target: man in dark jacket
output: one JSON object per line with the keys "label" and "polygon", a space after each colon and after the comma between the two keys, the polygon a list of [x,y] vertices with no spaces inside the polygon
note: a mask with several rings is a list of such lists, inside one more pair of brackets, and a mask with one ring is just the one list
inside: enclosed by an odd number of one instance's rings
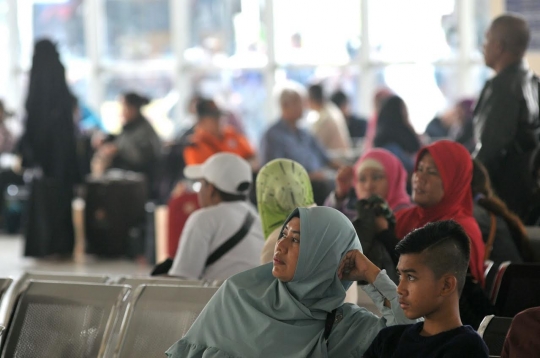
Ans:
{"label": "man in dark jacket", "polygon": [[524,221],[530,208],[530,198],[533,191],[533,182],[530,164],[531,155],[538,144],[536,129],[539,124],[538,91],[538,80],[523,61],[530,39],[529,28],[525,20],[515,15],[502,15],[494,20],[486,34],[486,41],[484,45],[484,55],[485,63],[496,72],[496,76],[486,83],[474,112],[474,130],[476,142],[476,149],[473,155],[485,165],[488,170],[493,186],[499,197],[505,201],[509,208],[520,216]]}

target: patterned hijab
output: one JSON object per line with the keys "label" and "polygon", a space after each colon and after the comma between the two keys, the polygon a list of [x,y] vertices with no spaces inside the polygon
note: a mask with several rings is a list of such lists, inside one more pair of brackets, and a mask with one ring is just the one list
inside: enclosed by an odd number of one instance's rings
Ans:
{"label": "patterned hijab", "polygon": [[265,239],[277,228],[282,226],[288,215],[297,207],[308,207],[314,205],[314,200],[312,188],[308,173],[299,163],[288,159],[276,159],[266,164],[260,171],[257,177],[256,184],[256,189],[258,209],[263,227],[263,231]]}

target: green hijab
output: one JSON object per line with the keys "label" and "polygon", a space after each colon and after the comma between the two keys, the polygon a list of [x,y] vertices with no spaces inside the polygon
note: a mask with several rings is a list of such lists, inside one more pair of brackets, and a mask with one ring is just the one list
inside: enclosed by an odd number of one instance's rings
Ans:
{"label": "green hijab", "polygon": [[[351,281],[340,281],[337,275],[337,269],[343,257],[348,251],[362,248],[351,222],[339,211],[329,207],[297,208],[287,220],[299,215],[301,233],[299,257],[293,281],[285,283],[272,276],[272,264],[268,264],[237,274],[224,283],[203,310],[187,334],[168,350],[167,356],[175,358],[270,357],[328,357],[324,333],[325,321],[328,313],[343,306],[346,290],[350,285]],[[333,330],[329,340],[331,351],[337,356],[343,352],[350,352],[361,338],[359,334],[354,332],[347,335],[347,328],[356,326],[352,314],[343,317],[339,325],[339,330]],[[339,337],[331,338],[338,331]],[[352,311],[348,307],[344,312]]]}
{"label": "green hijab", "polygon": [[299,163],[288,159],[276,159],[266,164],[260,171],[257,177],[256,184],[257,202],[265,239],[277,228],[282,226],[288,215],[297,207],[308,207],[314,205],[314,200],[312,188],[308,173]]}

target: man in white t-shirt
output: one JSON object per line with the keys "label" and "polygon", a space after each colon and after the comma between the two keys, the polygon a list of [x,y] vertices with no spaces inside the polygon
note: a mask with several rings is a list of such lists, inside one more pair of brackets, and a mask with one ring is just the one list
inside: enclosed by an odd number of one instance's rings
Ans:
{"label": "man in white t-shirt", "polygon": [[219,153],[210,157],[201,165],[187,166],[184,171],[185,178],[200,180],[201,186],[198,197],[201,208],[190,215],[181,234],[180,245],[173,263],[168,275],[190,279],[211,280],[224,280],[235,274],[255,267],[259,265],[259,258],[264,242],[261,222],[257,212],[253,206],[246,200],[252,180],[251,168],[248,162],[233,153]]}

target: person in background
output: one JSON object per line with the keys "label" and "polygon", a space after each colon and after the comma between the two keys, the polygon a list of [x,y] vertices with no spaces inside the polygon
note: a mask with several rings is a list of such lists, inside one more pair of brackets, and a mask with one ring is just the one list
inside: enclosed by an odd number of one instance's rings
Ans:
{"label": "person in background", "polygon": [[454,133],[452,139],[463,145],[472,153],[474,150],[475,145],[473,125],[473,112],[475,100],[471,99],[462,99],[456,104],[457,117],[460,124],[458,131]]}
{"label": "person in background", "polygon": [[338,173],[336,180],[336,190],[327,197],[325,205],[333,207],[344,213],[353,222],[364,249],[364,254],[381,269],[386,269],[390,278],[397,283],[397,276],[394,269],[398,259],[394,249],[398,241],[395,235],[393,213],[412,206],[410,199],[406,191],[407,179],[407,174],[398,158],[386,150],[375,148],[367,151],[357,162],[354,167],[343,167]]}
{"label": "person in background", "polygon": [[374,147],[387,149],[400,159],[408,173],[412,173],[414,166],[414,157],[420,148],[421,144],[417,135],[410,122],[407,108],[403,100],[395,94],[385,100],[378,115],[376,131],[375,137],[373,143]]}
{"label": "person in background", "polygon": [[0,154],[5,153],[10,153],[14,149],[15,143],[15,139],[10,131],[7,127],[5,122],[7,118],[11,117],[13,114],[6,109],[2,100],[0,100]]}
{"label": "person in background", "polygon": [[23,168],[34,168],[35,177],[33,181],[28,205],[25,256],[67,259],[71,258],[74,245],[74,232],[72,214],[73,187],[82,180],[77,164],[75,132],[73,114],[72,95],[67,85],[64,67],[60,61],[60,56],[53,42],[45,39],[37,41],[34,48],[26,105],[27,116],[24,133],[19,144]]}
{"label": "person in background", "polygon": [[486,288],[490,288],[498,268],[502,262],[509,261],[513,263],[531,262],[535,262],[534,252],[531,248],[528,236],[525,227],[519,218],[514,213],[510,212],[505,203],[500,200],[493,192],[487,171],[479,161],[473,160],[473,178],[471,184],[472,192],[474,200],[474,216],[479,225],[486,248],[485,260],[490,260],[494,262],[493,267],[486,279]]}
{"label": "person in background", "polygon": [[425,131],[425,135],[429,136],[431,140],[444,139],[448,139],[453,137],[455,132],[459,129],[460,124],[458,118],[457,108],[454,106],[448,110],[441,114],[435,117],[427,126]]}
{"label": "person in background", "polygon": [[378,115],[382,107],[382,105],[386,99],[393,95],[393,93],[390,89],[386,88],[382,88],[377,90],[373,98],[373,102],[374,112],[370,118],[367,124],[366,134],[364,142],[364,150],[370,150],[373,146],[373,141],[375,137],[376,132]]}
{"label": "person in background", "polygon": [[279,102],[281,110],[281,115],[279,120],[266,131],[261,140],[260,154],[263,165],[275,159],[284,158],[298,162],[308,172],[312,185],[316,204],[322,205],[325,199],[331,190],[331,184],[327,173],[328,169],[339,169],[341,165],[337,161],[330,159],[326,151],[312,134],[300,127],[299,123],[302,118],[304,111],[301,87],[295,87],[291,85],[283,89],[279,94]]}
{"label": "person in background", "polygon": [[[6,193],[6,189],[11,185],[23,185],[24,183],[21,173],[14,169],[12,165],[0,166],[0,227],[6,228],[8,232],[14,232],[19,225],[15,225],[16,221],[10,220],[8,211],[10,210],[5,199]],[[13,152],[15,148],[15,139],[11,131],[6,125],[5,120],[15,115],[6,109],[2,100],[0,100],[0,155],[8,154]],[[14,222],[14,226],[10,224]]]}
{"label": "person in background", "polygon": [[348,128],[349,134],[352,140],[357,140],[365,137],[367,128],[367,121],[363,118],[361,118],[352,113],[351,106],[349,99],[343,91],[339,90],[333,93],[330,99],[341,111],[345,119]]}
{"label": "person in background", "polygon": [[157,164],[160,158],[161,152],[161,141],[152,126],[144,116],[140,109],[150,103],[149,99],[138,94],[130,92],[122,95],[121,102],[123,124],[123,128],[121,133],[111,141],[102,144],[98,149],[96,155],[105,162],[107,167],[132,171],[142,173],[146,176],[150,190],[150,197],[154,196],[153,190],[156,177]]}
{"label": "person in background", "polygon": [[[208,303],[188,332],[166,352],[170,358],[190,358],[206,356],[225,357],[361,357],[379,331],[388,325],[414,323],[405,318],[398,302],[395,284],[360,252],[361,246],[351,222],[335,209],[324,207],[296,208],[286,220],[275,248],[273,263],[260,266],[236,275],[226,281]],[[362,287],[382,312],[382,318],[356,305],[344,303],[345,293],[352,280],[363,280],[368,283]],[[345,257],[354,253],[355,260],[340,271],[340,264]]]}
{"label": "person in background", "polygon": [[474,136],[476,140],[476,150],[472,155],[486,167],[494,190],[512,212],[516,213],[522,220],[526,220],[529,213],[534,186],[532,169],[530,164],[534,151],[540,146],[537,130],[540,125],[538,94],[538,79],[523,60],[530,41],[530,30],[526,21],[518,15],[505,14],[495,19],[487,32],[484,47],[484,58],[486,65],[496,71],[496,76],[486,82],[474,111]]}
{"label": "person in background", "polygon": [[412,199],[416,206],[396,212],[396,234],[399,239],[403,238],[412,231],[421,227],[430,222],[452,219],[459,223],[469,236],[471,244],[470,269],[473,277],[483,285],[484,261],[485,247],[479,227],[473,216],[473,201],[471,185],[473,170],[472,160],[467,150],[460,144],[446,140],[440,140],[419,150],[412,181],[413,192]]}
{"label": "person in background", "polygon": [[[259,265],[259,258],[264,243],[264,239],[260,219],[256,211],[247,200],[247,196],[252,180],[251,168],[247,161],[235,154],[222,152],[212,155],[203,165],[188,165],[184,171],[185,178],[201,181],[201,188],[198,194],[198,198],[201,209],[196,210],[189,216],[181,235],[179,247],[168,275],[189,279],[204,280],[224,280],[237,273],[250,269]],[[222,248],[229,246],[228,251]]]}
{"label": "person in background", "polygon": [[222,113],[213,100],[201,98],[195,103],[197,117],[197,121],[193,135],[189,138],[190,144],[184,150],[184,160],[187,165],[203,164],[209,157],[220,152],[227,152],[236,154],[249,161],[255,170],[257,167],[255,153],[247,138],[240,134],[229,126],[223,126],[222,119]]}
{"label": "person in background", "polygon": [[[298,207],[311,207],[316,206],[314,199],[312,187],[309,179],[309,175],[301,165],[293,161],[286,159],[277,159],[268,163],[262,167],[257,177],[256,188],[258,210],[260,215],[264,234],[266,240],[261,255],[261,264],[266,264],[272,262],[274,255],[274,249],[279,237],[283,224],[291,212]],[[355,282],[347,291],[345,302],[356,303],[358,298],[357,286]]]}
{"label": "person in background", "polygon": [[390,152],[384,149],[377,148],[366,151],[353,167],[349,166],[342,167],[338,172],[336,179],[336,189],[328,197],[325,202],[325,206],[333,207],[337,209],[353,220],[356,214],[356,210],[355,205],[358,200],[367,199],[372,195],[376,194],[387,202],[391,210],[395,212],[411,206],[410,199],[406,191],[407,179],[407,174],[400,160]]}
{"label": "person in background", "polygon": [[351,147],[351,139],[347,127],[345,118],[339,109],[325,98],[323,89],[320,84],[312,85],[308,88],[308,103],[311,110],[307,119],[312,131],[314,135],[325,149],[340,154],[346,154]]}
{"label": "person in background", "polygon": [[292,88],[286,88],[279,94],[279,102],[281,110],[280,119],[265,132],[261,141],[261,162],[263,165],[275,159],[284,158],[296,161],[308,172],[311,180],[324,180],[326,177],[323,171],[327,168],[339,169],[340,165],[329,158],[326,151],[312,134],[299,127],[299,122],[302,118],[304,110],[302,97],[299,90]]}
{"label": "person in background", "polygon": [[540,330],[540,307],[533,307],[517,314],[513,319],[506,337],[501,354],[501,358],[513,358],[532,357],[537,356],[540,351],[540,342],[538,339],[538,333]]}
{"label": "person in background", "polygon": [[409,319],[425,318],[423,322],[410,325],[402,325],[385,328],[380,332],[364,355],[365,358],[408,357],[488,357],[488,349],[482,339],[471,326],[463,325],[460,317],[459,302],[465,283],[470,253],[469,238],[460,225],[452,221],[443,221],[426,224],[427,225],[410,233],[395,247],[400,256],[397,269],[401,279],[397,288],[400,305]]}

